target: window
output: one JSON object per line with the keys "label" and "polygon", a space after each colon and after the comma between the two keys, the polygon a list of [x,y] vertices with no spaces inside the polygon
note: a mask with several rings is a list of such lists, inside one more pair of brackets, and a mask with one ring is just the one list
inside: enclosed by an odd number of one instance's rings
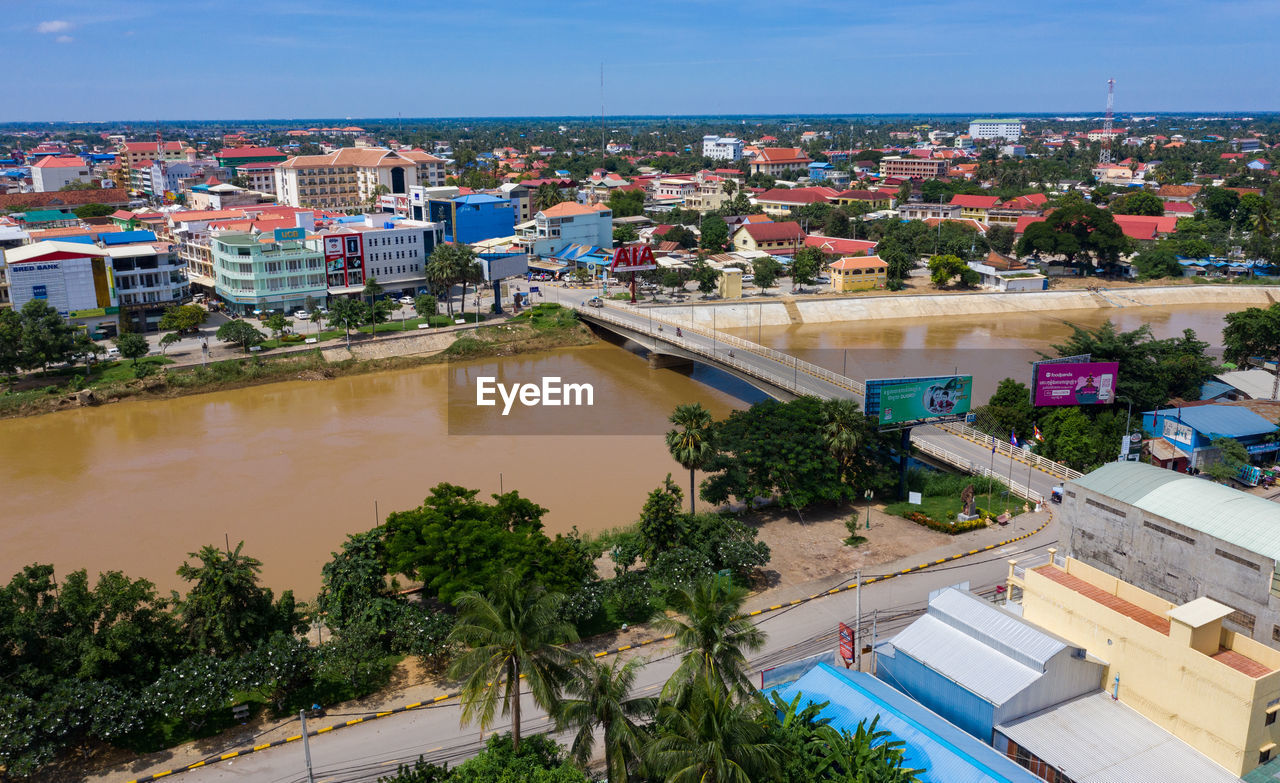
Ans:
{"label": "window", "polygon": [[1144,520],[1143,526],[1154,531],[1178,540],[1194,545],[1196,540],[1177,532],[1156,524]]}
{"label": "window", "polygon": [[1269,748],[1264,750],[1259,753],[1259,759],[1258,763],[1263,764],[1269,761],[1271,757],[1273,749]]}
{"label": "window", "polygon": [[1276,722],[1277,711],[1268,711],[1265,716],[1264,725],[1272,725]]}

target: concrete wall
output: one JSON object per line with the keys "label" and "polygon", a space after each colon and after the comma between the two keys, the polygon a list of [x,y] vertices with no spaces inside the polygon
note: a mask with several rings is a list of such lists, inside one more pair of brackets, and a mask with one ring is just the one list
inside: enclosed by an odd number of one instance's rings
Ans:
{"label": "concrete wall", "polygon": [[1262,556],[1069,482],[1064,487],[1061,517],[1070,556],[1098,569],[1117,581],[1123,597],[1156,612],[1160,606],[1144,606],[1142,597],[1148,592],[1179,605],[1205,595],[1235,610],[1255,616],[1252,629],[1242,622],[1247,618],[1232,616],[1225,620],[1227,627],[1273,647],[1280,647],[1274,636],[1280,626],[1280,600],[1270,593],[1275,562]]}
{"label": "concrete wall", "polygon": [[[1223,630],[1220,642],[1273,669],[1270,673],[1256,679],[1190,647],[1176,636],[1157,631],[1031,569],[1024,574],[1023,618],[1082,647],[1107,664],[1105,679],[1109,691],[1114,677],[1119,677],[1119,699],[1236,775],[1242,775],[1257,766],[1259,747],[1280,738],[1280,724],[1264,726],[1266,704],[1280,696],[1280,653]],[[1069,558],[1066,571],[1105,590],[1106,574]],[[1173,604],[1164,601],[1161,615],[1166,617]],[[1153,595],[1143,603],[1160,602]]]}
{"label": "concrete wall", "polygon": [[1110,289],[1098,294],[1083,290],[911,295],[895,294],[791,299],[785,298],[795,309],[795,317],[788,317],[784,299],[776,296],[735,303],[703,303],[655,308],[655,313],[664,312],[670,320],[688,323],[690,310],[696,311],[696,323],[711,326],[711,309],[716,309],[716,326],[720,328],[743,328],[756,326],[762,312],[764,326],[913,317],[955,316],[1093,309],[1115,309],[1119,307],[1223,304],[1266,307],[1280,298],[1280,287],[1264,286],[1186,285],[1143,288]]}

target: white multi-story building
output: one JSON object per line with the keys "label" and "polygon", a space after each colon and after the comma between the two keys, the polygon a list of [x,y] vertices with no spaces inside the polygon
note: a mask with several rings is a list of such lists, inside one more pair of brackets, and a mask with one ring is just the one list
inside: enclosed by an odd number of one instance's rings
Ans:
{"label": "white multi-story building", "polygon": [[71,156],[51,155],[42,158],[31,166],[32,183],[34,192],[52,192],[61,190],[65,186],[74,182],[91,182],[91,168],[82,158]]}
{"label": "white multi-story building", "polygon": [[391,220],[389,215],[365,215],[363,223],[334,224],[320,229],[308,239],[308,246],[323,253],[325,259],[326,281],[330,295],[346,295],[359,292],[370,278],[376,279],[386,293],[412,295],[426,283],[425,272],[426,264],[434,248],[443,242],[443,224],[410,220]]}
{"label": "white multi-story building", "polygon": [[166,242],[151,241],[106,248],[112,266],[121,319],[128,319],[133,331],[155,331],[166,308],[180,304],[190,298],[190,284],[186,275],[186,263],[178,254],[175,247]]}
{"label": "white multi-story building", "polygon": [[702,142],[702,153],[704,157],[719,160],[737,161],[743,157],[744,141],[734,137],[723,137],[715,135],[705,135]]}
{"label": "white multi-story building", "polygon": [[261,193],[276,194],[275,169],[278,164],[273,162],[258,162],[240,165],[236,167],[237,175],[244,178],[246,189]]}
{"label": "white multi-story building", "polygon": [[613,218],[611,209],[602,204],[583,205],[572,202],[562,202],[535,214],[535,238],[533,242],[533,254],[542,258],[553,256],[573,244],[612,249]]}
{"label": "white multi-story building", "polygon": [[[310,248],[300,239],[286,237],[285,233],[278,233],[278,240],[263,242],[258,234],[234,232],[213,232],[210,242],[216,279],[215,289],[218,296],[232,312],[247,314],[257,310],[277,310],[287,312],[305,307],[308,297],[323,305],[327,300],[324,258],[321,253]],[[305,229],[287,230],[289,236],[302,236]]]}
{"label": "white multi-story building", "polygon": [[413,186],[440,186],[444,184],[445,160],[417,149],[396,151],[384,148],[368,148],[350,147],[322,155],[298,156],[277,165],[274,172],[276,193],[279,203],[297,207],[331,209],[352,209],[369,204],[381,185],[388,194],[407,194]]}
{"label": "white multi-story building", "polygon": [[74,326],[84,326],[95,339],[114,336],[118,330],[118,299],[109,252],[92,244],[58,241],[42,241],[4,251],[12,306],[19,309],[32,300],[43,300]]}
{"label": "white multi-story building", "polygon": [[972,120],[969,125],[969,135],[973,140],[990,139],[1005,139],[1011,141],[1017,141],[1022,135],[1022,123],[1020,119],[1014,118],[1007,119],[980,119]]}

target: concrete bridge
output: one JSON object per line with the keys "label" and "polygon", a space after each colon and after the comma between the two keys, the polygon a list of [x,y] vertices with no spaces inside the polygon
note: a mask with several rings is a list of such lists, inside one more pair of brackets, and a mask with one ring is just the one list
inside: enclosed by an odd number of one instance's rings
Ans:
{"label": "concrete bridge", "polygon": [[[864,384],[791,355],[709,328],[674,324],[654,315],[655,310],[624,308],[608,304],[596,308],[581,303],[573,305],[582,321],[631,341],[648,351],[650,367],[657,369],[697,361],[736,377],[776,399],[786,401],[802,396],[815,396],[822,399],[851,399],[863,404]],[[977,475],[994,475],[1009,484],[1014,494],[1036,502],[1048,497],[1051,487],[1080,473],[963,425],[918,425],[910,429],[910,443],[922,457]]]}

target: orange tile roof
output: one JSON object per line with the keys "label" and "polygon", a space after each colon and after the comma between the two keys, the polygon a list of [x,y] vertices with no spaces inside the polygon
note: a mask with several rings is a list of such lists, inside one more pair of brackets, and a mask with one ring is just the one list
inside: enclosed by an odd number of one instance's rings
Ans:
{"label": "orange tile roof", "polygon": [[566,201],[557,204],[545,210],[541,210],[541,214],[548,217],[558,217],[591,214],[610,211],[609,207],[602,204],[583,205],[575,202]]}
{"label": "orange tile roof", "polygon": [[64,156],[48,156],[41,159],[31,166],[33,168],[83,168],[88,166],[80,157]]}
{"label": "orange tile roof", "polygon": [[297,156],[279,164],[278,168],[289,169],[300,169],[320,167],[345,166],[365,168],[390,167],[410,163],[442,162],[441,159],[418,150],[395,151],[385,148],[372,148],[346,147],[327,154],[319,155]]}
{"label": "orange tile roof", "polygon": [[1046,565],[1033,569],[1038,573],[1055,582],[1143,625],[1168,636],[1170,629],[1170,620],[1110,593],[1053,565]]}
{"label": "orange tile roof", "polygon": [[1256,679],[1271,673],[1272,669],[1259,662],[1228,648],[1222,647],[1217,653],[1210,656],[1214,659],[1246,675]]}
{"label": "orange tile roof", "polygon": [[862,257],[845,257],[829,264],[829,268],[836,270],[877,269],[887,269],[888,264],[882,260],[877,256],[866,256]]}

